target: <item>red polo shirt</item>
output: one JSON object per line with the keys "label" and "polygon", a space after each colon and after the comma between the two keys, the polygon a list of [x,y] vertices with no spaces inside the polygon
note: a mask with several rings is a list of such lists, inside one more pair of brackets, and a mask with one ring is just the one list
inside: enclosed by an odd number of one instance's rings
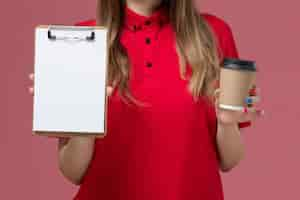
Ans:
{"label": "red polo shirt", "polygon": [[[108,132],[105,139],[96,139],[94,155],[77,194],[73,199],[80,200],[213,200],[223,200],[223,190],[219,170],[219,166],[216,148],[216,115],[213,107],[209,106],[204,100],[194,102],[192,96],[187,90],[188,81],[180,79],[178,58],[175,48],[175,34],[164,9],[158,9],[149,17],[142,16],[125,7],[125,22],[121,32],[120,42],[126,48],[131,64],[131,85],[133,95],[144,102],[148,103],[147,107],[129,106],[121,100],[116,89],[108,101],[108,116],[107,120]],[[221,53],[227,57],[239,57],[236,48],[229,26],[222,20],[212,15],[202,14],[216,34]],[[92,26],[96,25],[95,19],[76,24]]]}

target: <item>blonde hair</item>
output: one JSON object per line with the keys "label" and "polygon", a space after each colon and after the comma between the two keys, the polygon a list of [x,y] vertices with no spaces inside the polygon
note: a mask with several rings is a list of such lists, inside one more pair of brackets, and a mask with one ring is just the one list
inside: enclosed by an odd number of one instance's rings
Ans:
{"label": "blonde hair", "polygon": [[[189,82],[188,89],[193,96],[194,100],[198,100],[199,96],[204,96],[212,100],[214,88],[213,81],[219,78],[219,58],[215,38],[212,31],[209,26],[203,18],[197,11],[193,4],[193,0],[163,0],[162,2],[167,9],[166,9],[175,32],[177,50],[180,60],[180,74],[182,79],[186,79],[186,61],[191,66],[192,72]],[[129,79],[130,65],[127,53],[123,46],[119,42],[121,28],[123,23],[124,15],[124,0],[98,0],[97,13],[97,25],[108,27],[108,46],[109,50],[108,67],[108,80],[110,84],[117,85],[123,99],[126,100],[126,97],[136,104],[141,104],[141,102],[132,96],[130,90]]]}

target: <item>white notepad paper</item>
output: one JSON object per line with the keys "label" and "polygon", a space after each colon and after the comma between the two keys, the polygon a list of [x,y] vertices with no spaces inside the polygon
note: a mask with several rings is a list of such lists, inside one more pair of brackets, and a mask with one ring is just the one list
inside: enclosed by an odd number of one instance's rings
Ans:
{"label": "white notepad paper", "polygon": [[107,98],[106,93],[107,61],[107,30],[102,27],[57,26],[40,26],[36,28],[35,39],[34,90],[33,121],[33,132],[42,135],[51,135],[62,136],[75,134],[96,135],[102,137],[106,134],[106,108]]}

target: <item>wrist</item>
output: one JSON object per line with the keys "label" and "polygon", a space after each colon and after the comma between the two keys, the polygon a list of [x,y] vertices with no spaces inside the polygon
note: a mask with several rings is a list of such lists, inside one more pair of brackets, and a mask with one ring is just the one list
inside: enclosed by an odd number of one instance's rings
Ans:
{"label": "wrist", "polygon": [[235,132],[235,130],[239,130],[238,125],[238,123],[224,123],[219,121],[217,122],[218,130],[220,130],[222,132]]}
{"label": "wrist", "polygon": [[217,121],[218,126],[226,127],[230,128],[231,127],[237,126],[238,122],[226,122],[220,121],[218,118]]}

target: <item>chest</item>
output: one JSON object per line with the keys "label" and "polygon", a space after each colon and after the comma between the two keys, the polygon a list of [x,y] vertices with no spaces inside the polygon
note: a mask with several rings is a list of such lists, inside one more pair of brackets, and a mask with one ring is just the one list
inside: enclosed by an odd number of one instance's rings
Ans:
{"label": "chest", "polygon": [[131,66],[130,73],[131,71],[131,81],[145,82],[149,82],[152,84],[153,81],[164,81],[168,79],[175,79],[179,78],[179,69],[178,56],[176,51],[175,34],[172,29],[171,25],[167,25],[161,28],[155,27],[150,29],[146,29],[139,31],[134,32],[125,30],[121,35],[121,44],[126,48],[129,59]]}
{"label": "chest", "polygon": [[134,32],[129,30],[125,30],[121,33],[120,42],[126,49],[130,64],[130,83],[133,94],[141,99],[150,101],[150,102],[158,104],[164,104],[171,99],[172,99],[173,104],[178,105],[187,103],[191,104],[192,98],[191,94],[187,91],[188,81],[180,78],[179,58],[176,49],[176,40],[175,33],[170,25],[167,25],[161,28],[157,27]]}

